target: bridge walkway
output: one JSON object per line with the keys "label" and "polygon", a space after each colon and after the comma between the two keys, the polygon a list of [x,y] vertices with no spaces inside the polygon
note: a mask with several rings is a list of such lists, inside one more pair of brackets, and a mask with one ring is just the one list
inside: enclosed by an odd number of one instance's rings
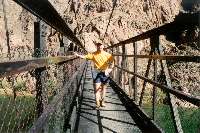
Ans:
{"label": "bridge walkway", "polygon": [[91,67],[90,65],[87,69],[86,76],[81,98],[80,103],[79,109],[76,121],[76,125],[74,131],[74,132],[83,133],[119,133],[117,132],[124,133],[137,133],[141,132],[139,128],[137,127],[135,123],[120,100],[118,96],[110,86],[108,86],[106,94],[106,98],[105,103],[106,103],[106,107],[102,107],[98,110],[96,109],[95,96],[93,84]]}

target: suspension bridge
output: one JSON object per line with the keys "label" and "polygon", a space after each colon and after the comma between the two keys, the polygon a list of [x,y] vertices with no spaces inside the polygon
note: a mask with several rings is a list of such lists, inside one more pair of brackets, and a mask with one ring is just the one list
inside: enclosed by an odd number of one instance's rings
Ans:
{"label": "suspension bridge", "polygon": [[[199,13],[185,14],[177,18],[172,22],[151,30],[145,32],[141,34],[107,47],[106,50],[113,54],[116,62],[106,94],[106,107],[96,110],[95,99],[92,77],[93,68],[90,62],[79,58],[71,54],[73,50],[84,54],[87,52],[82,44],[55,9],[47,0],[12,0],[59,32],[74,43],[62,55],[51,57],[47,56],[49,51],[42,51],[43,44],[41,40],[41,31],[40,20],[34,23],[34,50],[33,58],[29,59],[1,61],[0,64],[1,95],[0,106],[1,117],[0,124],[0,132],[27,132],[31,133],[50,132],[106,133],[132,133],[143,132],[147,133],[176,132],[180,133],[194,131],[189,128],[194,128],[195,132],[200,132],[200,122],[198,119],[199,113],[200,99],[198,96],[186,93],[173,88],[167,64],[167,61],[182,62],[188,63],[189,62],[200,63],[200,56],[190,55],[183,56],[175,55],[165,55],[160,41],[161,37],[171,33],[175,30],[184,30],[199,24]],[[149,55],[139,55],[137,51],[137,41],[149,39],[151,48]],[[23,80],[28,84],[34,82],[34,85],[30,84],[29,88],[34,92],[27,95],[26,91],[20,90],[20,86],[15,84]],[[138,71],[139,61],[144,59],[148,60],[147,66],[143,75]],[[198,113],[190,119],[196,119],[195,124],[188,121],[184,121],[184,113],[193,112]],[[132,45],[134,50],[132,54],[127,54],[126,45]],[[131,70],[127,64],[129,59],[133,60],[133,66]],[[187,108],[177,104],[178,101],[191,106]],[[157,103],[158,99],[166,100],[165,104]],[[191,123],[191,127],[184,126],[185,122]],[[12,92],[5,91],[7,86],[11,88]],[[149,97],[150,104],[146,104],[145,100]],[[8,58],[11,59],[12,55],[8,52]],[[61,43],[60,48],[65,47]],[[139,87],[139,81],[143,83]],[[162,121],[168,121],[164,125]],[[151,87],[147,90],[147,85]],[[161,76],[157,73],[161,72]],[[152,70],[153,75],[150,74]]]}

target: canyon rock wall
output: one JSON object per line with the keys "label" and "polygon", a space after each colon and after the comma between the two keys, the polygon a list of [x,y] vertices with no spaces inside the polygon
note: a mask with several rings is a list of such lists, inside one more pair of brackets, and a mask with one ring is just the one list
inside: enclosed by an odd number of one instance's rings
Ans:
{"label": "canyon rock wall", "polygon": [[[129,0],[121,0],[117,1],[113,0],[102,0],[98,1],[92,0],[88,1],[84,0],[71,0],[67,1],[61,0],[50,0],[51,3],[65,20],[74,32],[86,46],[87,50],[92,51],[96,49],[90,49],[93,45],[93,41],[101,42],[107,45],[111,45],[118,42],[126,39],[141,33],[145,31],[172,21],[179,12],[181,8],[181,0],[137,0],[133,1]],[[1,48],[5,53],[7,50],[7,45],[6,26],[8,31],[9,39],[9,44],[11,48],[11,52],[18,47],[23,47],[28,50],[33,47],[33,24],[35,20],[36,22],[36,17],[32,15],[24,9],[11,0],[2,0],[0,6],[0,40]],[[53,31],[49,26],[47,32],[47,46],[52,45],[50,46],[58,45],[58,41],[57,34],[53,35],[56,37],[51,36]],[[113,9],[112,17],[110,15]]]}

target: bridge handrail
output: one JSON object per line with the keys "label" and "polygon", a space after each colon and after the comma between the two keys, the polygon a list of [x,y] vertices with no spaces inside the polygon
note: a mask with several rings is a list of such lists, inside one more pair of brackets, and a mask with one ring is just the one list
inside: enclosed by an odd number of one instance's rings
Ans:
{"label": "bridge handrail", "polygon": [[64,63],[72,60],[77,59],[77,57],[73,55],[68,55],[70,56],[63,56],[51,57],[41,58],[37,58],[26,60],[16,61],[0,62],[0,78],[13,75],[13,74],[17,74],[22,72],[29,71],[34,69],[43,67],[54,64]]}
{"label": "bridge handrail", "polygon": [[164,91],[168,92],[176,96],[177,98],[185,100],[199,107],[200,107],[200,98],[199,98],[189,95],[177,90],[175,90],[172,88],[165,85],[163,85],[159,83],[149,79],[143,76],[139,75],[136,73],[130,71],[126,69],[120,67],[116,65],[115,66],[115,67],[135,76],[141,79],[146,81],[147,82],[148,82],[153,85],[160,88]]}
{"label": "bridge handrail", "polygon": [[[80,84],[81,78],[82,80],[83,74],[84,73],[86,66],[87,68],[87,62],[83,62],[85,63],[81,64],[77,71],[73,74],[73,76],[71,77],[69,82],[62,87],[65,88],[61,90],[53,99],[50,103],[37,120],[29,130],[28,133],[36,133],[41,132],[46,123],[48,119],[50,114],[52,114],[56,111],[57,107],[58,106],[60,102],[62,102],[63,97],[67,94],[66,93],[69,89],[73,83],[73,82],[77,80],[77,75],[78,76],[80,76],[79,81],[77,81],[78,83],[79,84]],[[76,92],[77,90],[79,88],[76,88]],[[79,85],[75,85],[78,87]],[[74,95],[76,95],[75,93]],[[72,102],[74,101],[70,101]],[[72,104],[74,103],[70,103]]]}
{"label": "bridge handrail", "polygon": [[85,51],[86,51],[84,47],[80,41],[74,34],[73,32],[66,23],[55,9],[50,3],[48,0],[12,0],[14,1],[21,6],[30,12],[34,15],[38,17],[55,29],[60,32],[64,35],[66,36],[72,41],[79,46]]}
{"label": "bridge handrail", "polygon": [[120,42],[113,45],[105,48],[105,49],[109,49],[124,45],[135,42],[142,40],[147,39],[153,36],[162,35],[164,35],[171,31],[175,30],[174,29],[178,30],[176,29],[184,29],[188,27],[189,25],[189,27],[195,25],[199,25],[199,16],[200,12],[196,12],[198,13],[188,14],[184,14],[176,18],[175,21],[172,22],[151,30],[149,30],[143,33],[133,37]]}
{"label": "bridge handrail", "polygon": [[[31,120],[30,124],[33,125],[32,121],[35,121],[35,123],[29,131],[37,132],[45,128],[45,123],[47,127],[48,118],[52,117],[52,112],[55,112],[58,108],[63,111],[63,115],[66,115],[67,108],[62,109],[58,103],[62,102],[68,93],[69,98],[67,104],[71,104],[71,102],[74,102],[72,98],[76,98],[78,92],[72,92],[77,90],[78,86],[75,84],[79,84],[82,77],[81,75],[83,68],[77,71],[77,67],[80,66],[82,61],[75,56],[70,53],[68,48],[68,53],[63,53],[67,50],[60,49],[59,54],[68,56],[45,57],[39,58],[32,58],[24,60],[4,61],[0,62],[0,76],[2,82],[5,79],[6,79],[10,86],[9,90],[13,91],[14,101],[11,96],[6,94],[6,97],[4,98],[9,98],[9,101],[4,118],[3,124],[1,124],[0,131],[2,131],[5,125],[5,121],[6,115],[11,109],[12,113],[8,125],[10,126],[12,120],[15,122],[16,130],[18,133],[22,130],[26,130],[31,126],[29,125],[24,125],[30,120]],[[68,26],[65,21],[58,13],[50,3],[48,0],[12,0],[30,12],[34,15],[38,17],[52,27],[71,40],[77,47],[73,51],[79,50],[86,51],[83,45]],[[44,56],[48,54],[42,54],[43,50],[47,48],[45,42],[41,41],[42,38],[41,31],[42,28],[39,21],[34,23],[34,55],[31,56],[39,57]],[[27,102],[24,92],[28,92],[31,96],[33,107],[28,110],[24,109],[30,107],[25,105],[21,99],[21,94]],[[11,118],[15,118],[13,113],[16,108],[16,112],[20,112],[18,117],[22,120],[22,114],[29,112],[24,115],[28,116],[27,121],[23,121],[23,127],[19,126],[16,123],[22,123],[18,121]],[[18,91],[16,88],[17,85],[21,85],[22,82],[24,90],[19,89]],[[55,64],[54,70],[49,70],[49,66]],[[17,105],[13,108],[7,108],[12,104]],[[60,43],[60,48],[65,46],[63,46],[61,40]],[[8,59],[12,58],[8,52]],[[49,90],[50,87],[53,88],[51,93]],[[53,78],[57,78],[54,83]],[[20,98],[20,102],[15,102]],[[27,87],[27,84],[31,84],[31,85]],[[49,105],[49,97],[51,101]],[[19,111],[16,107],[20,107]],[[29,117],[29,113],[33,116]],[[13,127],[13,131],[15,131],[15,127]],[[26,72],[24,76],[22,73]],[[20,81],[18,83],[18,76]],[[72,79],[68,81],[69,77]],[[21,54],[19,53],[19,59]],[[2,85],[1,81],[0,87]],[[58,90],[53,90],[55,88]],[[2,101],[2,106],[4,103]],[[36,120],[35,118],[40,118]],[[64,120],[63,123],[66,124]],[[8,133],[9,130],[6,129]],[[73,74],[73,77],[70,76]],[[18,95],[19,90],[20,94]],[[8,92],[4,90],[6,93]],[[70,90],[71,92],[67,91]]]}
{"label": "bridge handrail", "polygon": [[[136,36],[120,42],[106,48],[113,51],[114,56],[122,56],[120,58],[116,58],[119,66],[115,66],[120,70],[115,71],[120,74],[114,73],[114,78],[116,78],[116,81],[123,85],[123,88],[125,88],[125,83],[123,83],[124,77],[126,76],[125,73],[133,74],[133,78],[131,78],[131,82],[129,88],[132,87],[134,91],[134,93],[130,91],[130,96],[134,95],[132,96],[137,103],[138,88],[137,87],[137,77],[143,80],[142,90],[139,101],[139,106],[141,106],[143,100],[145,88],[147,82],[153,85],[152,96],[152,118],[155,119],[155,109],[157,93],[156,89],[157,87],[166,92],[170,107],[174,125],[176,132],[183,132],[182,126],[180,121],[178,108],[177,108],[175,96],[180,100],[184,100],[200,108],[200,97],[195,97],[189,94],[189,95],[177,90],[173,89],[172,84],[171,86],[171,81],[168,68],[165,60],[181,61],[190,62],[200,62],[200,56],[191,56],[187,55],[182,56],[178,55],[164,55],[163,49],[161,44],[160,35],[170,36],[170,34],[177,33],[181,31],[187,30],[199,25],[199,12],[195,13],[189,14],[180,14],[173,22],[166,24],[162,26],[145,32],[141,34]],[[140,45],[136,41],[141,41],[145,39],[150,39],[150,44],[151,50],[149,55],[138,55],[137,50],[137,45]],[[137,58],[145,58],[149,59],[146,71],[144,76],[138,75],[137,68],[138,64],[137,63]],[[158,61],[156,60],[160,60],[162,72],[164,72],[166,85],[163,85],[158,82]],[[133,72],[126,69],[127,65],[126,57],[133,57]],[[126,44],[132,44],[134,49],[134,55],[127,55],[126,48]],[[180,39],[178,43],[185,43],[191,41],[198,41],[198,38],[191,38],[191,40],[187,39]],[[150,68],[153,61],[153,70],[154,80],[149,79],[148,77],[150,73]],[[122,53],[118,52],[122,49]],[[119,61],[121,60],[121,64]]]}
{"label": "bridge handrail", "polygon": [[119,54],[113,53],[113,56],[121,56],[128,57],[143,58],[153,59],[166,60],[174,60],[188,62],[195,62],[199,63],[200,61],[200,56],[196,56],[184,55],[133,55]]}

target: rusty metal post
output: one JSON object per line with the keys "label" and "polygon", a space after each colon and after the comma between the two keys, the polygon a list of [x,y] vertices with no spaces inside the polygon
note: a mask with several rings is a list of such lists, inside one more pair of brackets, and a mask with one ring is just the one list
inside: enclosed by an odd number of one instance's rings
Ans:
{"label": "rusty metal post", "polygon": [[67,55],[70,55],[74,50],[74,46],[72,42],[70,42],[68,46],[68,48],[66,52]]}
{"label": "rusty metal post", "polygon": [[[116,81],[117,70],[119,69],[114,68],[112,75],[112,78]],[[117,62],[118,57],[116,56],[114,56],[115,64],[116,66]],[[116,48],[113,48],[113,53],[116,53],[117,52]]]}
{"label": "rusty metal post", "polygon": [[36,57],[40,57],[40,50],[39,52],[40,46],[40,37],[41,39],[40,34],[40,23],[38,22],[34,22],[34,56]]}
{"label": "rusty metal post", "polygon": [[[43,111],[42,95],[42,88],[41,83],[42,85],[41,79],[41,75],[42,69],[39,68],[35,70],[36,78],[35,76],[36,80],[36,102],[37,106],[36,104],[37,116],[39,117]],[[40,49],[39,51],[40,47],[40,23],[38,22],[34,22],[34,55],[35,57],[39,57],[41,56]]]}
{"label": "rusty metal post", "polygon": [[[125,45],[123,45],[122,48],[122,58],[121,67],[125,69],[126,69],[126,56],[123,56],[127,54],[126,53]],[[122,70],[120,76],[121,74],[121,85],[122,89],[126,90],[125,89],[125,81],[126,75],[124,74],[127,74],[123,71]]]}
{"label": "rusty metal post", "polygon": [[[119,69],[116,69],[116,75],[115,80],[119,85],[120,79],[120,73],[119,75],[120,71]],[[116,64],[119,65],[119,57],[116,57]],[[116,50],[117,54],[119,51],[119,47],[117,47]]]}
{"label": "rusty metal post", "polygon": [[[115,74],[114,75],[115,71],[116,70],[112,70],[111,75],[112,75],[112,79],[113,78]],[[114,48],[112,48],[110,52],[111,52],[112,56],[114,52]],[[115,57],[113,57],[114,59],[115,61]]]}
{"label": "rusty metal post", "polygon": [[[159,36],[155,36],[151,38],[150,39],[150,45],[152,46],[153,54],[156,55],[157,55],[158,51],[159,43]],[[152,118],[154,121],[155,117],[155,112],[156,98],[157,97],[156,94],[157,93],[156,88],[157,87],[153,86],[153,90],[152,97],[153,95],[152,104]],[[154,59],[153,61],[154,75],[154,81],[157,82],[157,59]]]}
{"label": "rusty metal post", "polygon": [[64,49],[64,54],[66,57],[68,48],[69,43],[69,39],[67,37],[63,36]]}
{"label": "rusty metal post", "polygon": [[[134,100],[137,104],[137,77],[135,76],[133,76],[133,82],[134,96]],[[137,57],[134,57],[134,73],[137,73]],[[136,41],[133,45],[134,49],[134,55],[137,55],[137,45]]]}
{"label": "rusty metal post", "polygon": [[[47,88],[45,88],[45,80],[44,82],[45,72],[46,68],[44,67],[40,68],[35,69],[36,87],[36,104],[37,116],[39,117],[42,113],[46,106],[48,101],[48,98],[46,94]],[[39,21],[35,22],[34,23],[34,56],[39,58],[40,57],[44,56],[43,50],[45,49],[45,38],[44,40],[45,34],[43,31],[42,33],[41,22]]]}
{"label": "rusty metal post", "polygon": [[73,43],[73,52],[75,52],[75,51],[76,47],[75,49],[76,45]]}
{"label": "rusty metal post", "polygon": [[64,44],[65,46],[64,42],[63,36],[64,38],[64,36],[60,34],[58,36],[60,45],[59,56],[64,56]]}
{"label": "rusty metal post", "polygon": [[78,46],[75,46],[74,48],[74,52],[77,52],[78,50]]}

